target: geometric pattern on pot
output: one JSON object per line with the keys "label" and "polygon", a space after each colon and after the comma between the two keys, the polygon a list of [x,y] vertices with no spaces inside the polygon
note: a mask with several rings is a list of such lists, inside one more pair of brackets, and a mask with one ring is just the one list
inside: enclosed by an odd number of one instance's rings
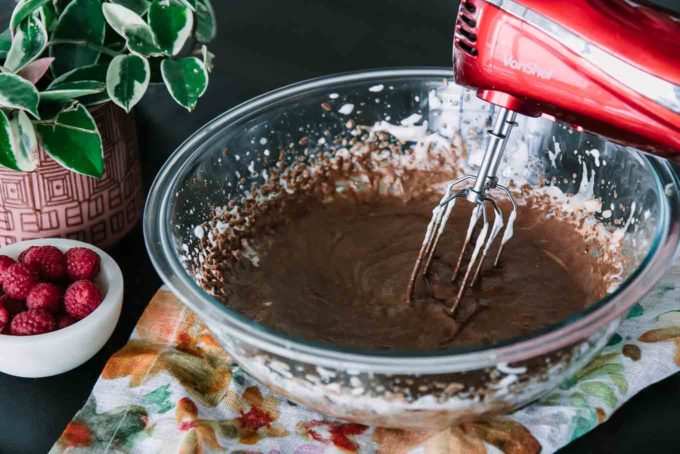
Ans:
{"label": "geometric pattern on pot", "polygon": [[35,238],[54,237],[66,237],[88,242],[103,247],[109,247],[121,239],[139,220],[144,203],[138,143],[134,118],[112,104],[108,103],[90,109],[101,133],[104,152],[105,172],[100,180],[67,170],[47,156],[43,150],[39,149],[37,169],[32,172],[17,172],[0,167],[0,246]]}

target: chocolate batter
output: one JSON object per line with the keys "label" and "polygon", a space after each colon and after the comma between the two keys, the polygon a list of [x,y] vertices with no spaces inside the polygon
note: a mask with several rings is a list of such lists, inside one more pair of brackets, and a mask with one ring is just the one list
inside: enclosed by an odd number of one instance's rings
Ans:
{"label": "chocolate batter", "polygon": [[211,233],[201,238],[198,253],[192,259],[197,282],[231,308],[275,330],[306,339],[348,347],[391,350],[433,350],[461,346],[490,344],[532,332],[567,318],[603,296],[612,282],[611,249],[585,232],[595,224],[584,223],[584,218],[560,211],[549,196],[523,189],[513,238],[506,244],[500,268],[494,270],[491,257],[485,264],[479,284],[467,292],[453,319],[446,313],[458,288],[449,279],[462,244],[472,207],[459,201],[439,244],[428,280],[420,280],[414,303],[406,303],[406,286],[433,208],[441,197],[442,183],[457,177],[454,164],[462,152],[457,148],[408,149],[381,134],[334,140],[332,155],[315,155],[311,163],[303,156],[284,166],[285,152],[264,183],[239,201],[233,200],[203,226]]}
{"label": "chocolate batter", "polygon": [[263,236],[258,249],[258,266],[246,266],[233,273],[226,284],[233,293],[228,302],[230,307],[271,328],[300,337],[345,346],[376,349],[426,350],[457,346],[487,344],[527,333],[568,317],[603,295],[605,290],[601,283],[574,274],[570,269],[592,268],[592,253],[574,227],[549,216],[539,208],[520,207],[514,238],[506,245],[501,269],[493,269],[489,258],[479,285],[468,292],[454,320],[444,312],[456,293],[456,286],[448,282],[461,246],[471,210],[461,203],[457,207],[437,250],[428,285],[421,285],[412,304],[405,303],[405,288],[434,204],[432,197],[424,196],[404,202],[401,198],[374,194],[351,197],[338,197],[324,204],[315,196],[307,196],[300,205],[305,207],[294,220]]}

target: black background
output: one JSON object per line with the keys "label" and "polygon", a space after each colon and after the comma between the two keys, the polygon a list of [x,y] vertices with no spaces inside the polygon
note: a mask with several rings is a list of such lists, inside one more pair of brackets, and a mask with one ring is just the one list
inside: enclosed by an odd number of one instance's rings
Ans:
{"label": "black background", "polygon": [[[335,72],[378,67],[419,65],[432,66],[449,66],[451,62],[451,33],[457,2],[453,0],[380,0],[366,1],[334,0],[213,0],[219,21],[219,36],[210,47],[217,57],[208,92],[191,115],[174,104],[163,87],[153,88],[136,110],[146,187],[150,185],[156,172],[170,153],[189,135],[214,116],[254,96],[289,83]],[[52,378],[33,380],[16,378],[0,374],[0,453],[39,453],[48,451],[70,419],[84,403],[107,359],[124,345],[145,306],[161,283],[147,257],[140,228],[137,228],[111,252],[124,272],[126,294],[123,315],[113,336],[102,351],[86,364],[71,372]],[[564,453],[601,453],[678,452],[680,448],[680,373],[642,392],[620,410],[605,424],[563,450]],[[0,0],[0,19],[4,29],[13,6],[12,0]],[[680,0],[666,0],[659,3],[680,9]]]}

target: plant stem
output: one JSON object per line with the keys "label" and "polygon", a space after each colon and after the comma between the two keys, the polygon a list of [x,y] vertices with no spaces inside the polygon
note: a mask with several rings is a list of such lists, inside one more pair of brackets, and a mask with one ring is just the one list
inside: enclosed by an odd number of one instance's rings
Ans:
{"label": "plant stem", "polygon": [[48,41],[47,46],[62,45],[75,45],[79,46],[86,47],[96,50],[113,57],[120,55],[120,52],[115,51],[106,47],[102,46],[82,40],[58,39]]}

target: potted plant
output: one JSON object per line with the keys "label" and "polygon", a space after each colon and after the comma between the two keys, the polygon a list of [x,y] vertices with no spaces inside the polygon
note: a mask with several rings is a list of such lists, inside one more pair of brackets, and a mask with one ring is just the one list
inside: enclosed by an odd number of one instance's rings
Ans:
{"label": "potted plant", "polygon": [[134,120],[127,114],[142,98],[150,84],[164,84],[174,100],[191,112],[206,89],[213,57],[204,45],[216,35],[215,16],[209,0],[21,0],[15,7],[8,27],[0,36],[0,246],[36,237],[65,236],[107,247],[120,239],[138,220],[144,202]]}

